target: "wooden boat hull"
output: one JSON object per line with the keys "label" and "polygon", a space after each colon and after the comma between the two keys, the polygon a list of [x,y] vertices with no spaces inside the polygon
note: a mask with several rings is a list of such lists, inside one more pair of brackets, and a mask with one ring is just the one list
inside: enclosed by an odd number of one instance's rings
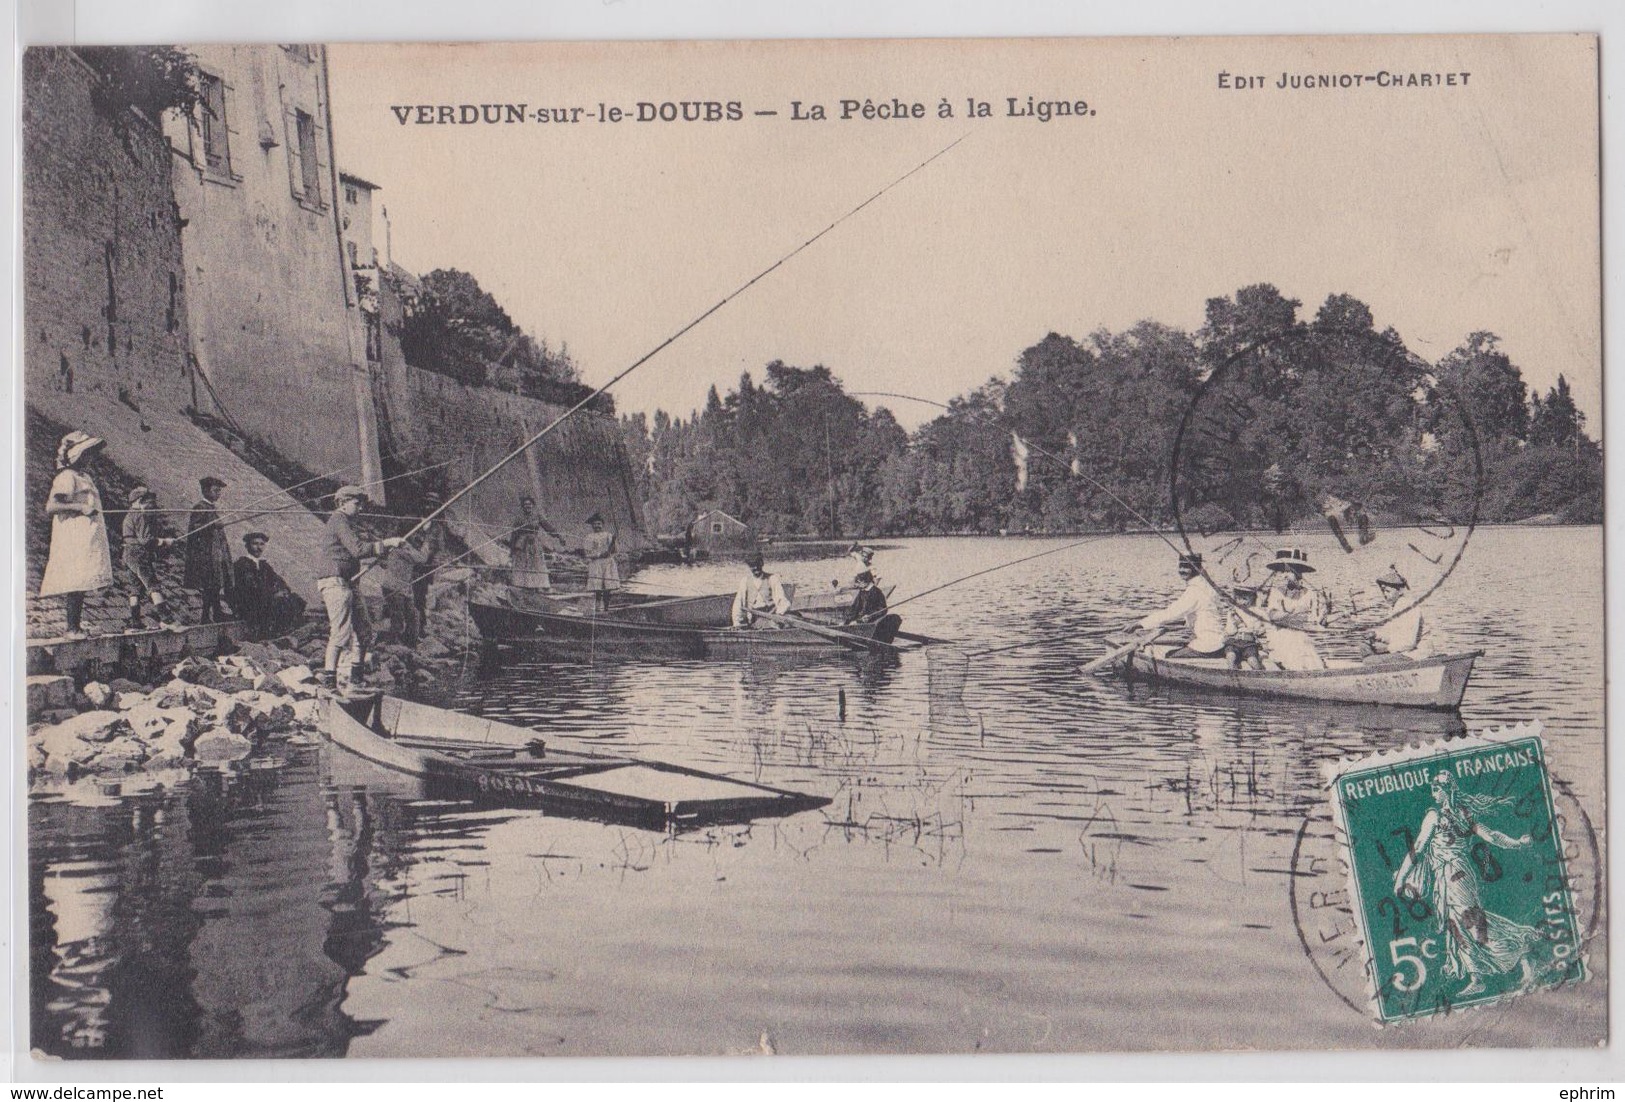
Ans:
{"label": "wooden boat hull", "polygon": [[1225,692],[1347,704],[1370,704],[1455,711],[1460,705],[1475,661],[1482,651],[1433,658],[1403,666],[1350,665],[1310,671],[1232,670],[1223,659],[1170,659],[1166,655],[1177,647],[1160,645],[1135,650],[1123,664],[1136,675],[1159,681]]}
{"label": "wooden boat hull", "polygon": [[373,695],[347,700],[328,695],[321,702],[320,725],[331,743],[370,762],[420,779],[436,793],[505,805],[536,806],[548,814],[655,829],[677,829],[741,822],[825,806],[829,800],[673,765],[548,747],[537,756],[526,743],[538,743],[535,731],[383,696]]}
{"label": "wooden boat hull", "polygon": [[899,622],[894,616],[875,624],[838,629],[840,638],[831,637],[829,626],[819,625],[820,631],[760,626],[748,629],[695,627],[623,620],[618,614],[566,616],[471,602],[470,612],[483,638],[492,643],[631,653],[651,653],[694,658],[747,658],[760,655],[836,653],[887,649]]}

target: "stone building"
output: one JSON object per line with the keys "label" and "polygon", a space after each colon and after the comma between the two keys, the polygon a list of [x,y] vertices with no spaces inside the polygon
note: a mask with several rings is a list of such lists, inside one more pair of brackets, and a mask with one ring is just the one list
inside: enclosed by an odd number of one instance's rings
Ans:
{"label": "stone building", "polygon": [[[165,125],[175,157],[174,188],[181,215],[189,294],[191,349],[207,396],[199,400],[244,432],[316,473],[338,470],[339,481],[377,482],[381,477],[365,350],[365,333],[342,224],[344,198],[333,151],[325,48],[307,45],[206,45],[187,47],[198,62],[201,102],[191,116],[171,115]],[[289,410],[289,393],[300,395],[296,410]]]}

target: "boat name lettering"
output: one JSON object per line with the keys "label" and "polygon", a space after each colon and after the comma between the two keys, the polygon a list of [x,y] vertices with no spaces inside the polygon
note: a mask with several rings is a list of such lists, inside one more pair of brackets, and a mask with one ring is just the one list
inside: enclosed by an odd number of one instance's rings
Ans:
{"label": "boat name lettering", "polygon": [[536,785],[529,779],[522,777],[513,777],[482,773],[478,776],[477,783],[481,790],[488,791],[495,790],[515,792],[533,793],[539,791]]}

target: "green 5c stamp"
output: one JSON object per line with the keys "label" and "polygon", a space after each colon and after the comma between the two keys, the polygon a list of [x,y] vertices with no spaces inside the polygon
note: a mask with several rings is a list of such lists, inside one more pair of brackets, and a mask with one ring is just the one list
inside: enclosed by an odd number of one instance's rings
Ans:
{"label": "green 5c stamp", "polygon": [[1579,919],[1538,726],[1526,725],[1486,736],[1387,753],[1330,767],[1334,812],[1344,846],[1355,919],[1364,942],[1374,1012],[1383,1023],[1423,1017],[1496,1002],[1533,990],[1581,982],[1586,976]]}

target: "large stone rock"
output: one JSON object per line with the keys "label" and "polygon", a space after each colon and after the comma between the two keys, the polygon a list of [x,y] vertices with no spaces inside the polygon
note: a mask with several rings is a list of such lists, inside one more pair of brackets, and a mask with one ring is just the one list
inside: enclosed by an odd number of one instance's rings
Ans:
{"label": "large stone rock", "polygon": [[303,727],[310,728],[317,726],[320,713],[320,702],[312,697],[293,700],[292,706],[294,722]]}
{"label": "large stone rock", "polygon": [[75,687],[71,678],[63,675],[35,675],[26,678],[26,698],[28,714],[35,717],[46,711],[72,707],[75,697]]}
{"label": "large stone rock", "polygon": [[97,681],[90,681],[84,686],[83,693],[94,709],[104,709],[112,705],[114,697],[113,691],[107,684]]}
{"label": "large stone rock", "polygon": [[198,737],[193,747],[193,755],[199,762],[214,762],[239,760],[249,755],[253,749],[253,741],[242,735],[230,731],[217,729],[208,731]]}
{"label": "large stone rock", "polygon": [[104,743],[116,737],[129,734],[131,729],[126,717],[120,712],[108,710],[94,710],[78,714],[55,725],[69,736],[86,742]]}
{"label": "large stone rock", "polygon": [[313,696],[316,691],[313,673],[309,665],[300,664],[287,667],[279,671],[276,677],[294,696]]}
{"label": "large stone rock", "polygon": [[204,684],[218,678],[218,671],[212,663],[194,656],[188,656],[180,661],[173,669],[174,678],[192,684]]}
{"label": "large stone rock", "polygon": [[31,735],[31,744],[39,746],[47,758],[46,769],[51,773],[66,774],[77,768],[83,768],[93,761],[101,751],[102,743],[82,740],[66,722],[42,727]]}
{"label": "large stone rock", "polygon": [[132,736],[125,736],[114,739],[105,745],[90,765],[96,772],[110,772],[127,771],[140,767],[150,756],[147,746],[140,740]]}
{"label": "large stone rock", "polygon": [[144,704],[152,703],[154,695],[139,691],[119,691],[115,692],[114,706],[121,711],[130,711]]}
{"label": "large stone rock", "polygon": [[165,711],[150,703],[143,703],[125,713],[131,729],[137,737],[150,741],[161,736],[173,720]]}

